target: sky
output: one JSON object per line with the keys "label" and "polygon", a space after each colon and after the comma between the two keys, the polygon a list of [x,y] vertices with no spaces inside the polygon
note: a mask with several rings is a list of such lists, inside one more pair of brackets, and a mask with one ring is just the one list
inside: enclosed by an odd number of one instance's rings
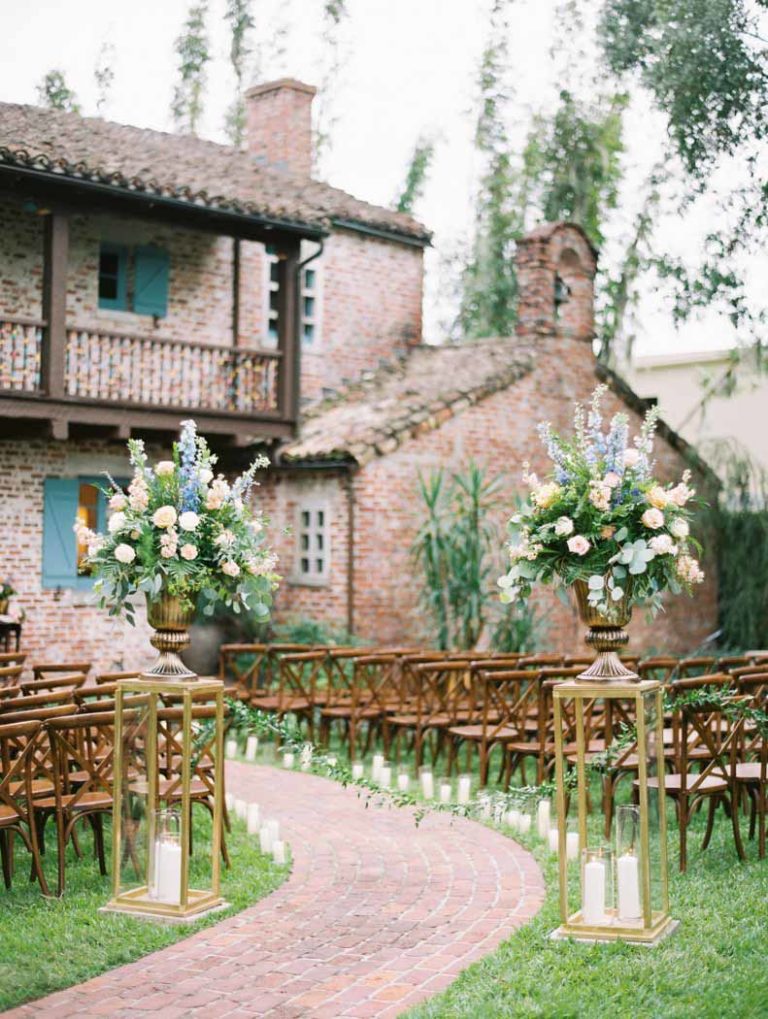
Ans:
{"label": "sky", "polygon": [[[427,256],[425,338],[439,343],[455,310],[445,266],[449,256],[462,253],[471,244],[474,191],[479,170],[473,150],[476,67],[485,42],[488,0],[348,0],[349,14],[339,34],[340,69],[331,93],[332,145],[322,158],[320,173],[329,182],[373,203],[390,205],[398,194],[414,144],[421,135],[436,139],[436,155],[425,195],[417,209],[418,218],[434,231],[434,246]],[[64,71],[86,114],[96,114],[97,91],[94,73],[103,46],[110,45],[114,82],[103,115],[115,121],[162,130],[172,130],[170,107],[176,73],[174,46],[190,0],[26,0],[0,0],[0,101],[34,103],[43,74],[54,66]],[[509,80],[516,94],[510,136],[521,143],[531,111],[553,108],[559,87],[588,88],[588,82],[568,80],[566,69],[550,56],[559,0],[518,0],[512,9]],[[320,85],[328,68],[328,48],[322,36],[321,0],[254,0],[261,80],[287,75]],[[734,340],[722,318],[712,314],[676,333],[670,323],[669,305],[665,297],[646,286],[638,312],[638,354],[730,346]],[[626,124],[625,193],[626,223],[615,223],[602,256],[611,264],[618,256],[644,177],[662,149],[663,124],[642,96],[634,96]],[[209,24],[214,58],[209,66],[205,113],[199,134],[223,142],[224,113],[233,96],[234,78],[228,66],[228,36],[224,20],[225,0],[210,0]],[[708,207],[691,213],[682,231],[676,217],[661,225],[660,237],[672,253],[693,254],[714,213]]]}

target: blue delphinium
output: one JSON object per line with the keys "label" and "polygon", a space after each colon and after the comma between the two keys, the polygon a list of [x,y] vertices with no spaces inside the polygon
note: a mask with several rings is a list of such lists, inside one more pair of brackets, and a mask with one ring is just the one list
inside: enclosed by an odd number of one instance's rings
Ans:
{"label": "blue delphinium", "polygon": [[181,484],[181,512],[191,511],[197,512],[200,504],[200,484],[196,461],[197,444],[196,439],[196,423],[191,420],[183,421],[180,438],[178,443],[179,469]]}
{"label": "blue delphinium", "polygon": [[554,465],[555,480],[562,486],[567,485],[570,479],[570,475],[567,466],[567,460],[564,452],[557,438],[553,433],[551,423],[545,421],[537,426],[538,435],[546,448],[547,453]]}
{"label": "blue delphinium", "polygon": [[606,472],[615,472],[619,477],[623,477],[625,469],[624,456],[628,438],[628,420],[625,414],[618,414],[613,417],[607,439],[606,445],[605,466]]}

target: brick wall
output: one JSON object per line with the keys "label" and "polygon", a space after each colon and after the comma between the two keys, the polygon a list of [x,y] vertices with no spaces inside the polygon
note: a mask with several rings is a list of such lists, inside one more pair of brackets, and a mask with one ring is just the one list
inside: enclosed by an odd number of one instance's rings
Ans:
{"label": "brick wall", "polygon": [[76,442],[31,441],[23,443],[3,440],[0,444],[0,504],[3,526],[0,530],[0,557],[3,578],[12,582],[18,593],[13,602],[28,614],[23,626],[22,645],[32,661],[92,660],[97,670],[107,671],[116,667],[139,668],[153,661],[154,653],[148,642],[149,631],[145,624],[143,604],[138,607],[136,628],[112,619],[92,604],[90,594],[68,590],[58,592],[42,588],[43,482],[46,477],[74,477],[100,474],[104,469],[117,476],[129,474],[128,460],[122,447],[98,442]]}

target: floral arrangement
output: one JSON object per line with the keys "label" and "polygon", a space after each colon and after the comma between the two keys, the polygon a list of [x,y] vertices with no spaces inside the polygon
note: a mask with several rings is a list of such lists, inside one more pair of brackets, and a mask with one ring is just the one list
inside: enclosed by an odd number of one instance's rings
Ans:
{"label": "floral arrangement", "polygon": [[77,538],[88,548],[84,564],[97,579],[95,586],[101,603],[113,616],[124,612],[129,622],[134,622],[133,596],[142,592],[151,600],[164,592],[179,597],[188,609],[200,601],[204,615],[212,615],[218,602],[237,613],[247,609],[263,620],[270,616],[271,594],[280,579],[276,573],[277,557],[265,546],[263,520],[245,505],[257,471],[269,462],[261,456],[232,484],[213,471],[217,460],[202,437],[197,435],[195,421],[184,421],[179,441],[173,444],[173,458],[150,466],[141,440],[131,440],[128,445],[134,473],[126,492],[108,475],[108,534],[98,534],[76,522]]}
{"label": "floral arrangement", "polygon": [[498,580],[503,602],[529,597],[533,582],[555,582],[567,588],[580,579],[588,584],[588,603],[608,618],[615,618],[619,603],[626,597],[629,604],[644,601],[653,612],[659,611],[663,591],[689,591],[705,577],[693,553],[701,548],[690,533],[690,504],[695,494],[688,470],[677,485],[661,485],[653,476],[652,450],[657,420],[656,408],[649,410],[638,435],[629,443],[628,416],[618,413],[604,433],[600,403],[607,387],[596,388],[588,412],[580,404],[575,407],[573,438],[567,440],[554,433],[549,422],[538,427],[554,469],[542,483],[525,463],[523,478],[531,491],[527,502],[510,522],[510,571]]}

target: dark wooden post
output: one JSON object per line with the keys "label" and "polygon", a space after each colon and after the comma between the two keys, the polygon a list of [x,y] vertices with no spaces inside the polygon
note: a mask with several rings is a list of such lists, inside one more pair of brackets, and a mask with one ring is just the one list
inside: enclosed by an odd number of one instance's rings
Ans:
{"label": "dark wooden post", "polygon": [[43,391],[50,397],[61,397],[65,393],[66,325],[67,272],[69,239],[69,221],[62,213],[55,212],[46,217],[44,232],[43,271],[43,317],[46,323],[41,352],[41,382]]}
{"label": "dark wooden post", "polygon": [[282,418],[295,422],[298,417],[299,398],[301,341],[300,334],[300,289],[299,284],[300,240],[293,238],[279,241],[277,246],[279,258],[278,269],[278,348],[282,355],[279,366],[278,391],[278,406]]}

